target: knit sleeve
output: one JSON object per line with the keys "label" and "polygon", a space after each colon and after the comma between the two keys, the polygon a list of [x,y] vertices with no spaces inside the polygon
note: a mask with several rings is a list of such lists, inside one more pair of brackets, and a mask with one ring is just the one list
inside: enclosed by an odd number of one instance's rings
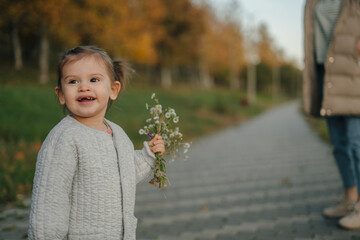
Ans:
{"label": "knit sleeve", "polygon": [[148,142],[144,142],[144,146],[142,150],[135,150],[135,159],[136,179],[136,183],[138,183],[142,181],[148,177],[151,173],[153,168],[154,168],[155,162],[156,157],[155,156],[151,151],[147,143]]}
{"label": "knit sleeve", "polygon": [[72,143],[71,139],[59,136],[56,138],[51,138],[46,140],[38,155],[34,180],[30,215],[29,222],[29,239],[63,239],[67,237],[69,225],[70,205],[70,198],[73,178],[77,167],[77,158],[76,149]]}

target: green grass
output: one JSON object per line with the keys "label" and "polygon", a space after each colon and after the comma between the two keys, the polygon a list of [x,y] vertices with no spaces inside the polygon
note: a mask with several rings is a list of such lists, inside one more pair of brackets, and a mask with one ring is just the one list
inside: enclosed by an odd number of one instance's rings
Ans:
{"label": "green grass", "polygon": [[1,108],[0,123],[0,128],[1,138],[7,141],[17,141],[21,140],[30,141],[38,141],[42,140],[46,137],[47,133],[62,116],[62,111],[60,106],[57,102],[57,100],[53,90],[46,88],[24,87],[0,87],[0,102],[4,103]]}
{"label": "green grass", "polygon": [[[28,195],[31,191],[37,153],[43,141],[49,132],[64,116],[63,108],[59,104],[53,89],[49,87],[33,86],[8,86],[0,86],[0,100],[2,104],[0,112],[0,202],[19,200]],[[149,115],[145,107],[145,103],[151,103],[150,95],[156,91],[157,97],[164,108],[172,106],[180,117],[179,128],[187,140],[191,140],[208,133],[213,132],[225,127],[245,120],[278,103],[273,101],[269,96],[259,96],[257,104],[250,106],[241,106],[241,101],[244,97],[244,93],[224,90],[201,91],[197,89],[191,90],[187,88],[168,91],[142,88],[137,87],[125,90],[109,110],[107,118],[123,127],[136,147],[140,147],[144,137],[138,134],[138,130],[144,126]]]}

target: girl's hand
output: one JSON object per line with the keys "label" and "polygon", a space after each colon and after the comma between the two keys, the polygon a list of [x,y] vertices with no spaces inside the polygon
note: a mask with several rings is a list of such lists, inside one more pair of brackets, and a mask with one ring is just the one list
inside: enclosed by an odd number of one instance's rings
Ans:
{"label": "girl's hand", "polygon": [[158,154],[163,155],[165,152],[165,144],[163,140],[162,141],[162,137],[157,134],[156,134],[154,138],[148,142],[150,149],[154,154],[156,153],[160,153]]}

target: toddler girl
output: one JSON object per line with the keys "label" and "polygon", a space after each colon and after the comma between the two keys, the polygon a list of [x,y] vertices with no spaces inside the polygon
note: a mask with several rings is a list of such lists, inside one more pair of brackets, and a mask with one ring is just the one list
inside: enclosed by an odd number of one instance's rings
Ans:
{"label": "toddler girl", "polygon": [[112,101],[116,99],[126,80],[126,69],[121,61],[113,61],[103,50],[90,46],[80,46],[66,52],[59,63],[58,72],[58,83],[55,90],[61,104],[66,106],[70,114],[62,119],[50,132],[43,144],[38,154],[33,188],[31,209],[29,223],[29,239],[86,239],[90,240],[111,239],[135,239],[137,220],[134,216],[135,194],[135,185],[150,174],[155,160],[155,153],[163,154],[165,150],[164,143],[160,136],[156,135],[150,142],[144,142],[144,149],[135,151],[132,143],[121,127],[104,118],[106,112]]}

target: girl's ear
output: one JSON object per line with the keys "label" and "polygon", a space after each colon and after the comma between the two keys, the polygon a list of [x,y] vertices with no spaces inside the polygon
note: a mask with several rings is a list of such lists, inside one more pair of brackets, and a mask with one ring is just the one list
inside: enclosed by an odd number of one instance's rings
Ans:
{"label": "girl's ear", "polygon": [[112,85],[111,87],[111,91],[110,98],[111,100],[115,100],[117,97],[120,91],[121,87],[121,83],[119,81],[115,81]]}
{"label": "girl's ear", "polygon": [[62,90],[61,91],[60,87],[56,86],[58,87],[55,87],[55,92],[58,97],[60,104],[64,105],[65,104],[65,100]]}

